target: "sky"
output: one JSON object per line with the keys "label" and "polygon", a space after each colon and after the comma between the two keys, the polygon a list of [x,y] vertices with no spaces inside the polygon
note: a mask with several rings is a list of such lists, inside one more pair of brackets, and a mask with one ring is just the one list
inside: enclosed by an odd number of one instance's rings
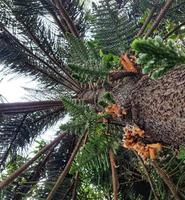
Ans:
{"label": "sky", "polygon": [[[29,77],[23,77],[16,75],[9,75],[3,76],[2,72],[0,72],[0,95],[4,95],[2,96],[9,102],[27,101],[28,100],[27,98],[28,92],[22,87],[35,88],[37,87],[37,83],[36,81],[32,81]],[[86,0],[86,4],[87,8],[90,8],[92,2],[96,2],[96,3],[100,0]],[[1,64],[0,66],[0,70],[1,70],[3,66]]]}
{"label": "sky", "polygon": [[[22,87],[33,88],[37,88],[37,86],[38,82],[32,80],[31,78],[27,77],[9,74],[10,75],[3,75],[2,71],[1,73],[0,71],[0,95],[4,96],[3,97],[3,100],[11,103],[12,102],[22,102],[29,101],[28,96],[28,92]],[[36,138],[36,140],[44,139],[47,142],[51,141],[54,137],[54,135],[59,129],[59,125],[60,127],[61,123],[65,123],[69,120],[69,116],[67,116],[65,117],[52,127],[47,130],[44,134]],[[3,66],[1,64],[0,68],[1,70]],[[37,144],[33,144],[32,149],[35,145]]]}
{"label": "sky", "polygon": [[[3,65],[0,65],[0,101],[2,101],[2,98],[4,102],[24,102],[29,100],[28,97],[28,91],[27,91],[22,87],[33,88],[31,89],[37,88],[37,82],[28,77],[24,77],[22,76],[9,74],[7,75],[3,75],[3,72],[2,74],[1,70],[3,67]],[[51,140],[54,136],[54,133],[59,130],[59,127],[61,123],[65,123],[69,120],[69,116],[66,116],[66,117],[54,126],[47,130],[45,134],[40,137],[36,138],[38,139],[41,138],[47,141]],[[87,8],[90,8],[93,1],[96,2],[100,1],[98,0],[86,0],[86,4]]]}
{"label": "sky", "polygon": [[28,87],[35,88],[37,84],[37,83],[33,81],[29,78],[16,76],[14,75],[8,75],[4,76],[1,72],[0,75],[0,79],[1,77],[0,86],[0,95],[1,95],[9,102],[20,102],[28,100],[26,98],[26,97],[28,94],[28,92],[22,87]]}

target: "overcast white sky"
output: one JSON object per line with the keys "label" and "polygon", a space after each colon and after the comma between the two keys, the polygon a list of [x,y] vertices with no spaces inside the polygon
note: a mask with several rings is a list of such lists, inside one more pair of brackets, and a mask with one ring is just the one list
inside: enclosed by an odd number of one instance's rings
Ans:
{"label": "overcast white sky", "polygon": [[[37,83],[36,81],[32,81],[32,79],[28,77],[23,77],[13,74],[15,75],[11,75],[11,74],[4,76],[1,71],[0,74],[0,95],[1,95],[9,102],[23,102],[28,101],[28,92],[22,88],[24,87],[33,88],[33,89],[37,87]],[[46,140],[44,141],[49,141],[53,139],[55,133],[59,130],[59,125],[60,127],[61,123],[65,123],[68,121],[69,117],[68,116],[59,122],[54,126],[47,130],[45,134],[40,137],[37,138],[37,140],[42,139]],[[3,67],[1,64],[0,69]]]}
{"label": "overcast white sky", "polygon": [[15,102],[22,101],[26,101],[26,99],[27,91],[22,88],[24,85],[24,87],[28,87],[35,88],[36,86],[36,82],[34,82],[30,79],[29,78],[19,77],[17,75],[15,79],[15,75],[13,76],[11,75],[3,76],[2,73],[0,75],[1,79],[3,77],[3,78],[0,83],[0,94],[7,99],[8,102]]}
{"label": "overcast white sky", "polygon": [[[32,88],[36,88],[36,82],[34,82],[29,78],[12,75],[3,76],[1,72],[0,73],[0,95],[3,95],[8,101],[9,102],[22,101],[26,101],[26,97],[27,93],[22,87]],[[86,0],[86,5],[89,9],[91,7],[91,3],[93,2],[97,2],[100,0]],[[0,65],[0,69],[4,66]],[[4,80],[1,80],[2,79]]]}
{"label": "overcast white sky", "polygon": [[[31,81],[33,80],[28,77],[23,77],[16,75],[11,75],[11,74],[4,76],[1,71],[0,74],[0,95],[1,95],[9,102],[19,102],[28,101],[27,97],[28,93],[27,92],[23,87],[32,88],[34,88],[33,89],[37,87],[37,82],[35,81]],[[61,123],[60,121],[56,126],[50,128],[42,137],[42,138],[46,140],[50,140],[53,138],[53,134],[57,132],[59,127]],[[86,0],[86,4],[89,9],[91,5],[91,2],[97,2],[100,0]],[[67,116],[62,122],[64,123],[68,121],[69,117]],[[4,66],[0,65],[0,69]]]}

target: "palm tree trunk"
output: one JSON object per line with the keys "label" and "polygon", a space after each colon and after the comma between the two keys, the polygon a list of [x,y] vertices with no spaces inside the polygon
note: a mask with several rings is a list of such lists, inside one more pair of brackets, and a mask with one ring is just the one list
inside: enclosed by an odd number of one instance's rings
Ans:
{"label": "palm tree trunk", "polygon": [[26,113],[37,111],[38,111],[46,109],[50,109],[59,107],[63,108],[63,104],[62,101],[34,101],[32,102],[26,102],[8,103],[0,103],[0,114],[14,114],[27,112]]}
{"label": "palm tree trunk", "polygon": [[153,142],[161,142],[166,144],[175,145],[185,145],[185,70],[184,66],[179,66],[168,72],[167,74],[156,80],[152,80],[147,76],[143,76],[139,81],[129,76],[129,79],[123,80],[121,84],[114,86],[112,92],[118,104],[123,106],[130,106],[131,122],[136,124],[145,131],[145,134],[148,139]]}

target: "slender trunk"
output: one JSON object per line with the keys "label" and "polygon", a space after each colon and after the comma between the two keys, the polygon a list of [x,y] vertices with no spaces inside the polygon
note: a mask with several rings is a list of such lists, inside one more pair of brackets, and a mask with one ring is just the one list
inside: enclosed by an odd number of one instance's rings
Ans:
{"label": "slender trunk", "polygon": [[178,194],[178,191],[177,191],[175,186],[173,182],[172,182],[168,176],[158,165],[156,161],[153,161],[152,164],[155,169],[159,175],[163,180],[170,190],[175,200],[180,200],[180,198]]}
{"label": "slender trunk", "polygon": [[81,145],[84,138],[86,138],[87,132],[86,130],[85,132],[80,138],[74,149],[72,154],[71,154],[70,158],[67,163],[67,164],[61,174],[58,178],[54,186],[49,194],[47,198],[47,200],[52,200],[54,195],[55,195],[55,193],[61,184],[63,183],[64,179],[69,171],[76,155],[79,150]]}
{"label": "slender trunk", "polygon": [[0,183],[0,189],[2,189],[9,185],[11,183],[26,170],[27,170],[28,167],[36,161],[39,157],[45,153],[50,149],[56,144],[60,142],[62,138],[66,136],[66,134],[62,133],[49,144],[44,147],[30,160],[23,165],[18,169],[11,174],[11,175],[1,182]]}
{"label": "slender trunk", "polygon": [[153,7],[150,12],[143,25],[136,36],[136,37],[140,37],[144,32],[148,25],[151,21],[156,10],[156,7]]}
{"label": "slender trunk", "polygon": [[155,21],[152,26],[150,30],[149,29],[145,36],[146,37],[152,36],[151,35],[155,30],[158,26],[161,21],[164,17],[171,5],[172,5],[173,1],[174,0],[167,0],[164,6],[161,10]]}
{"label": "slender trunk", "polygon": [[128,105],[130,106],[130,112],[132,115],[132,123],[136,123],[139,127],[143,129],[147,138],[153,142],[160,142],[172,145],[185,145],[185,80],[185,66],[183,65],[170,70],[167,74],[156,80],[151,80],[148,76],[144,76],[140,79],[130,77],[124,80],[119,84],[114,86],[112,93],[115,98],[117,103],[123,106]]}
{"label": "slender trunk", "polygon": [[60,107],[63,108],[63,104],[62,101],[34,101],[32,102],[26,102],[8,103],[0,103],[0,114],[7,114],[22,113],[26,112],[27,113],[31,112],[38,111],[46,109],[60,108]]}
{"label": "slender trunk", "polygon": [[118,200],[118,196],[119,184],[116,170],[114,154],[112,150],[109,151],[110,165],[111,163],[112,178],[113,190],[114,200]]}

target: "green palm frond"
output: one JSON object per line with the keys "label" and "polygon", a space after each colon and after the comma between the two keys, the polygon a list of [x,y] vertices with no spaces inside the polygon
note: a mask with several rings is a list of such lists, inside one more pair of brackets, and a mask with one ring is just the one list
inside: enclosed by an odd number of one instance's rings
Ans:
{"label": "green palm frond", "polygon": [[[8,24],[3,21],[1,23],[1,29],[3,30],[3,34],[1,38],[3,47],[2,51],[6,50],[5,47],[6,47],[12,51],[8,53],[9,57],[12,53],[17,54],[22,53],[27,60],[29,56],[29,63],[19,63],[19,65],[14,65],[14,70],[20,71],[20,66],[22,70],[22,73],[26,73],[24,70],[25,66],[28,66],[30,74],[31,75],[37,78],[40,76],[46,77],[47,82],[52,79],[56,81],[53,82],[60,82],[60,84],[65,86],[65,87],[74,91],[78,91],[80,88],[79,84],[73,79],[67,71],[64,62],[65,56],[60,54],[59,48],[64,42],[64,34],[61,38],[60,30],[56,30],[55,22],[51,23],[49,14],[46,12],[48,7],[44,3],[44,6],[41,1],[29,1],[25,3],[21,1],[17,0],[12,2],[6,1],[2,1],[2,3],[5,8],[5,12],[10,12]],[[69,9],[71,18],[79,20],[80,17],[80,12],[83,6],[80,8],[78,7],[79,1],[71,1],[71,5],[76,6],[73,9],[68,7],[65,11],[67,16]],[[14,61],[8,57],[4,57],[2,60],[10,63]],[[5,37],[9,37],[12,41],[8,43]],[[54,8],[53,9],[54,13],[59,11]],[[18,59],[15,54],[14,59]],[[19,50],[16,51],[17,46]],[[69,4],[65,4],[66,7]],[[75,16],[79,13],[79,16]],[[50,3],[48,2],[44,1],[46,3]],[[14,52],[11,50],[14,49]]]}
{"label": "green palm frond", "polygon": [[119,9],[117,4],[116,1],[112,0],[107,0],[103,1],[100,1],[100,5],[96,6],[94,6],[93,25],[92,31],[94,37],[98,44],[99,48],[105,51],[105,52],[120,53],[128,49],[129,45],[137,31],[137,28],[135,22],[131,19],[129,19],[128,13],[126,9],[124,7],[120,9]]}
{"label": "green palm frond", "polygon": [[[22,175],[6,188],[0,191],[0,196],[5,200],[15,200],[23,198],[32,198],[36,200],[45,199],[50,191],[52,187],[53,183],[54,183],[58,176],[64,168],[67,162],[74,147],[75,143],[75,138],[73,135],[69,135],[62,140],[58,146],[50,150],[47,154],[43,156],[35,163]],[[68,190],[71,185],[73,181],[73,176],[68,174],[64,183],[58,190],[54,199],[58,199],[59,195],[62,198]],[[26,158],[17,156],[16,161],[16,166],[14,162],[9,162],[7,165],[7,171],[4,173],[10,173],[21,166],[25,161],[26,163]],[[72,197],[69,193],[67,197]]]}
{"label": "green palm frond", "polygon": [[[62,140],[58,148],[55,149],[51,155],[50,158],[46,164],[46,166],[44,170],[44,172],[40,180],[40,184],[39,182],[36,189],[35,187],[34,189],[30,195],[30,196],[36,200],[45,199],[47,198],[48,194],[51,190],[58,177],[63,169],[64,169],[67,162],[68,161],[71,154],[75,145],[76,140],[74,135],[69,135],[63,140]],[[70,199],[71,197],[71,193],[67,193],[68,190],[71,186],[73,189],[73,176],[70,174],[68,174],[65,179],[63,184],[60,186],[55,195],[53,198],[54,200],[56,199],[57,200],[60,196],[61,200],[66,195],[65,199]]]}
{"label": "green palm frond", "polygon": [[85,129],[86,128],[91,129],[89,128],[94,127],[97,122],[97,120],[99,117],[95,111],[90,107],[91,106],[85,105],[83,101],[79,101],[68,99],[70,98],[63,97],[62,100],[63,103],[65,108],[68,112],[70,117],[70,121],[67,123],[61,126],[60,129],[74,133],[78,135],[84,131]]}
{"label": "green palm frond", "polygon": [[87,41],[82,40],[71,35],[67,35],[68,44],[67,53],[68,66],[72,73],[74,78],[75,78],[82,83],[97,83],[101,78],[101,82],[106,80],[108,76],[110,70],[114,68],[118,68],[119,66],[119,57],[113,54],[109,53],[107,54],[102,51],[95,40]]}
{"label": "green palm frond", "polygon": [[53,105],[48,103],[48,107],[46,104],[41,110],[41,104],[39,105],[34,104],[30,103],[30,108],[24,106],[26,103],[22,103],[23,104],[22,108],[20,107],[21,103],[18,106],[17,104],[13,107],[9,105],[10,109],[5,110],[6,104],[1,105],[2,109],[1,110],[1,120],[0,124],[1,128],[1,138],[0,145],[1,149],[0,164],[2,167],[6,163],[7,159],[12,159],[8,156],[15,158],[20,148],[24,148],[28,144],[32,142],[34,138],[44,132],[47,128],[51,126],[61,118],[64,117],[64,109],[62,105],[58,106]]}

